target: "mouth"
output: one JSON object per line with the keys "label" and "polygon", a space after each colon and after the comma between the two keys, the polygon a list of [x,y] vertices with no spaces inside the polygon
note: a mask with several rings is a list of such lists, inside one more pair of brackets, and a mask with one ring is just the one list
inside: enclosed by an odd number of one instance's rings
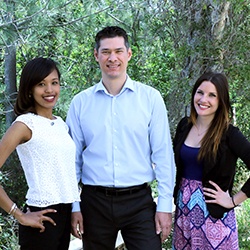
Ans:
{"label": "mouth", "polygon": [[55,96],[53,95],[49,96],[47,96],[43,97],[43,99],[49,102],[53,102],[55,100]]}
{"label": "mouth", "polygon": [[111,69],[115,69],[119,67],[119,65],[107,65],[107,67]]}
{"label": "mouth", "polygon": [[207,109],[211,106],[206,105],[198,104],[199,107],[203,110]]}

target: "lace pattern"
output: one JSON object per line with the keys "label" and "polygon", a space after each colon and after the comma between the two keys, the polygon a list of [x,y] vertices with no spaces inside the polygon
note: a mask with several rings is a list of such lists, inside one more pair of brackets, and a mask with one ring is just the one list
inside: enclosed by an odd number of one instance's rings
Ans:
{"label": "lace pattern", "polygon": [[32,132],[32,138],[25,143],[21,144],[16,148],[25,174],[29,189],[26,196],[28,205],[43,207],[50,205],[61,203],[70,203],[80,200],[79,195],[75,167],[75,145],[68,133],[68,128],[65,122],[58,116],[54,121],[41,116],[29,113],[17,117],[16,121],[24,123]]}

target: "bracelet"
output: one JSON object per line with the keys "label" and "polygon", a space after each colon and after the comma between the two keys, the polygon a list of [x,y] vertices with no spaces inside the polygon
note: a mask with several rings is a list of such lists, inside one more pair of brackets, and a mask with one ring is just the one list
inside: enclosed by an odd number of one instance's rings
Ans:
{"label": "bracelet", "polygon": [[16,204],[14,202],[9,212],[7,213],[10,214],[12,213],[16,206]]}
{"label": "bracelet", "polygon": [[15,213],[18,207],[17,207],[16,203],[14,203],[11,208],[9,212],[9,214],[14,216]]}
{"label": "bracelet", "polygon": [[16,205],[13,211],[12,215],[15,216],[15,213],[18,207],[16,206],[18,205]]}
{"label": "bracelet", "polygon": [[230,198],[232,198],[232,202],[235,208],[237,206],[234,201],[233,196]]}

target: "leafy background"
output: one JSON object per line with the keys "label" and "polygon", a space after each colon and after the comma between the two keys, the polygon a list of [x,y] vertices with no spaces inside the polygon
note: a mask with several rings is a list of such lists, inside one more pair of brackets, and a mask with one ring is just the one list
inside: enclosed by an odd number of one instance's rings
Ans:
{"label": "leafy background", "polygon": [[[250,28],[250,1],[238,0],[226,1],[220,0],[92,0],[1,0],[0,5],[0,132],[1,137],[14,119],[13,108],[16,96],[21,71],[27,61],[39,56],[50,57],[57,61],[62,74],[60,98],[53,112],[65,119],[70,102],[75,94],[91,86],[100,80],[101,73],[93,55],[94,41],[95,34],[106,25],[118,25],[124,28],[128,33],[133,54],[132,58],[129,64],[128,73],[131,78],[153,86],[161,92],[167,107],[171,133],[173,138],[176,126],[181,117],[189,113],[190,92],[195,81],[204,71],[209,70],[223,72],[227,75],[230,85],[230,94],[235,113],[234,124],[238,126],[247,138],[250,139],[249,122],[250,91],[249,78],[249,72],[250,46],[249,42]],[[4,164],[0,177],[0,182],[13,200],[22,208],[24,199],[27,188],[21,167],[15,151]],[[238,161],[235,186],[238,190],[249,174],[242,161]]]}

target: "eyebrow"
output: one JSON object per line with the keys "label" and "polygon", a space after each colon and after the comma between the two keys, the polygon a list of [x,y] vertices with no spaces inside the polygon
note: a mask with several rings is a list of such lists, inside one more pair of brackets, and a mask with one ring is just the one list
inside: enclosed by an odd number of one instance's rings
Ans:
{"label": "eyebrow", "polygon": [[[203,92],[205,91],[199,88],[197,88],[197,92],[198,90]],[[213,94],[217,94],[217,90],[216,92],[208,92],[211,94],[212,93]]]}
{"label": "eyebrow", "polygon": [[[117,48],[113,49],[115,50],[125,50],[125,48],[121,47]],[[106,48],[102,48],[101,51],[111,50],[112,49]]]}
{"label": "eyebrow", "polygon": [[[59,82],[59,78],[54,78],[51,80],[58,80]],[[46,80],[42,79],[39,83],[44,82]]]}

